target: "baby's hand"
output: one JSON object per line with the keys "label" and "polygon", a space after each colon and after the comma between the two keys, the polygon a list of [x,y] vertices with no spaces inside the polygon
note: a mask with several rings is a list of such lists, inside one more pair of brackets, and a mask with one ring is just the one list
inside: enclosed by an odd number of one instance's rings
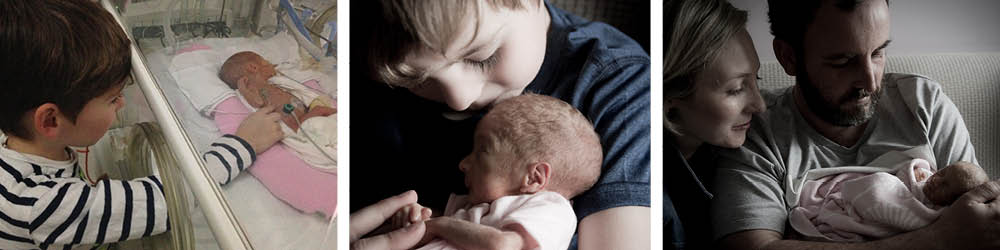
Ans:
{"label": "baby's hand", "polygon": [[324,106],[317,106],[310,109],[309,110],[306,114],[301,117],[300,118],[301,122],[303,122],[308,119],[314,117],[322,117],[329,116],[337,113],[336,109]]}
{"label": "baby's hand", "polygon": [[405,227],[410,225],[410,224],[428,220],[431,216],[431,209],[424,207],[417,203],[412,203],[401,208],[392,216],[391,221],[391,228],[396,229]]}

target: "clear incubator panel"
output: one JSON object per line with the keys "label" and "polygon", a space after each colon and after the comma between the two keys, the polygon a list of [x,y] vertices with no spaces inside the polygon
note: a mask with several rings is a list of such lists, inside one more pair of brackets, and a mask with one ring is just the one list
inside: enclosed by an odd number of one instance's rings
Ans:
{"label": "clear incubator panel", "polygon": [[[91,175],[125,178],[158,172],[163,180],[170,211],[171,230],[163,235],[119,244],[123,249],[328,249],[336,247],[336,40],[336,0],[104,0],[104,5],[113,10],[137,47],[143,66],[135,65],[151,77],[150,88],[138,83],[125,88],[126,107],[119,111],[118,119],[103,140],[89,150],[90,163],[109,168],[89,171]],[[274,106],[280,115],[285,138],[257,154],[253,162],[227,183],[211,183],[215,187],[205,188],[214,166],[205,162],[212,144],[225,134],[233,134],[243,119],[262,106]],[[229,84],[220,77],[221,66],[233,55],[245,51],[258,55],[274,72],[255,84]],[[169,142],[172,135],[182,139],[184,145]],[[175,136],[168,127],[179,127]],[[237,168],[237,162],[230,162],[227,167]],[[165,102],[156,102],[152,95],[162,98]],[[194,156],[196,164],[185,163]]]}

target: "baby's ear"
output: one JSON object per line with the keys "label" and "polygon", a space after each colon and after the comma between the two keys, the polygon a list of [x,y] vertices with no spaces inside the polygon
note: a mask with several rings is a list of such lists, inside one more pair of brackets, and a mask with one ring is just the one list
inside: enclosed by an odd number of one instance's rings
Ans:
{"label": "baby's ear", "polygon": [[243,89],[247,87],[248,85],[249,79],[246,75],[239,77],[237,81],[237,87],[241,89]]}
{"label": "baby's ear", "polygon": [[522,184],[520,189],[521,193],[536,193],[545,189],[551,176],[551,166],[546,162],[535,162],[537,163],[532,163],[527,172],[523,178]]}

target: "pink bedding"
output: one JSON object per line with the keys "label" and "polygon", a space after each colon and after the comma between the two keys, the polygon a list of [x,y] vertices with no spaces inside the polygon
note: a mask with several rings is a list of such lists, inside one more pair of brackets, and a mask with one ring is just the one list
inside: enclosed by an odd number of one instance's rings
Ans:
{"label": "pink bedding", "polygon": [[[322,213],[328,218],[334,216],[337,203],[337,178],[336,174],[320,171],[310,166],[305,162],[294,155],[292,151],[280,142],[263,152],[257,152],[257,161],[252,164],[248,171],[260,181],[273,195],[299,210],[306,213]],[[237,97],[233,96],[221,102],[215,109],[214,120],[221,132],[229,134],[234,133],[242,121],[248,116],[250,111]]]}

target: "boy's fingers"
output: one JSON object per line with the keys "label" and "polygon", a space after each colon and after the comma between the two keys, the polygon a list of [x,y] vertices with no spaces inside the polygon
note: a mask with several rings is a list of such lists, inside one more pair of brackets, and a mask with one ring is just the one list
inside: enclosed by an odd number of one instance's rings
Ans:
{"label": "boy's fingers", "polygon": [[424,235],[425,227],[424,223],[416,223],[408,226],[388,233],[354,241],[351,242],[351,250],[373,250],[377,249],[402,250],[409,249],[416,245]]}
{"label": "boy's fingers", "polygon": [[382,200],[377,203],[350,214],[350,228],[349,237],[352,242],[358,239],[363,235],[366,234],[380,225],[393,215],[397,211],[401,208],[409,204],[417,202],[417,196],[416,192],[411,190],[395,196]]}

